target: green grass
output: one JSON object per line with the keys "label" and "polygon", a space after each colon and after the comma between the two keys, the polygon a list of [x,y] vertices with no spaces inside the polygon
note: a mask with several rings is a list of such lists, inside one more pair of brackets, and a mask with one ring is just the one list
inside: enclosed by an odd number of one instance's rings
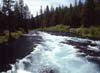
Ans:
{"label": "green grass", "polygon": [[6,36],[0,36],[0,44],[1,44],[8,41],[8,37]]}
{"label": "green grass", "polygon": [[[7,42],[9,38],[9,33],[10,32],[6,31],[5,30],[4,35],[0,36],[0,44]],[[15,39],[17,39],[24,34],[23,33],[22,31],[17,31],[15,32],[11,32],[11,36]]]}
{"label": "green grass", "polygon": [[97,26],[95,27],[92,26],[88,28],[84,27],[81,27],[77,29],[76,33],[77,33],[83,37],[98,38],[100,38],[100,26]]}
{"label": "green grass", "polygon": [[59,25],[58,25],[50,27],[40,28],[36,30],[45,31],[51,31],[64,32],[70,32],[78,34],[83,37],[96,38],[100,38],[100,26],[94,26],[96,27],[92,26],[88,28],[82,26],[79,28],[69,28],[69,26],[66,26],[61,24]]}
{"label": "green grass", "polygon": [[50,27],[46,27],[37,29],[37,30],[44,31],[50,31],[63,32],[68,32],[69,31],[69,27],[61,24],[59,25],[58,25]]}
{"label": "green grass", "polygon": [[22,33],[24,32],[18,31],[17,32],[13,32],[11,33],[12,37],[15,37],[13,38],[17,39],[24,34]]}

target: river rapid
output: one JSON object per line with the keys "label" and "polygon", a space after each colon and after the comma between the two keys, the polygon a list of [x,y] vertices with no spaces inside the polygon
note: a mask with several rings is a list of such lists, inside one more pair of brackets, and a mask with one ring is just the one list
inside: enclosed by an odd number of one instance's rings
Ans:
{"label": "river rapid", "polygon": [[[24,58],[19,60],[16,60],[18,61],[14,64],[10,66],[12,66],[12,69],[6,72],[1,72],[4,73],[100,73],[100,69],[99,64],[89,61],[86,57],[77,56],[80,54],[81,54],[83,53],[79,53],[77,48],[73,45],[73,46],[69,44],[64,43],[62,42],[67,42],[69,40],[77,41],[82,42],[86,42],[87,40],[88,39],[73,38],[75,37],[60,36],[54,35],[47,33],[43,32],[39,32],[37,33],[39,34],[37,35],[42,37],[42,41],[41,42],[37,44],[36,49],[35,47],[33,52],[32,52]],[[31,33],[31,34],[33,37],[33,39],[37,34]],[[99,46],[99,41],[98,44]]]}

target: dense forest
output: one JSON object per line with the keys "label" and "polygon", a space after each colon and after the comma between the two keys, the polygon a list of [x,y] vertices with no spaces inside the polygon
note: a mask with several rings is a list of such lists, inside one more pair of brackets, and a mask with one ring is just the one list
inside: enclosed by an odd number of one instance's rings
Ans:
{"label": "dense forest", "polygon": [[[15,35],[15,38],[17,36],[18,38],[19,34],[23,34],[21,32],[27,33],[29,28],[30,30],[32,26],[31,27],[31,22],[33,25],[34,23],[30,21],[32,21],[31,17],[32,19],[32,16],[27,5],[25,4],[23,0],[16,0],[18,1],[14,0],[2,0],[2,4],[1,2],[0,7],[1,5],[0,10],[0,43],[4,42],[4,40],[7,41],[13,38],[12,35]],[[14,32],[16,33],[11,33]],[[18,31],[20,32],[17,32]]]}
{"label": "dense forest", "polygon": [[27,25],[25,25],[29,23],[28,22],[31,17],[28,6],[24,4],[23,0],[16,1],[14,0],[3,0],[2,4],[3,3],[2,7],[1,5],[0,14],[0,32],[3,32],[4,30],[15,31],[21,29],[21,28],[26,29]]}
{"label": "dense forest", "polygon": [[43,27],[55,26],[53,25],[63,24],[71,27],[72,28],[76,28],[81,26],[88,27],[92,26],[96,26],[100,25],[100,1],[98,0],[85,0],[85,2],[82,2],[82,0],[78,0],[80,1],[75,0],[75,3],[74,4],[70,4],[70,6],[69,7],[65,6],[61,6],[54,8],[52,7],[54,6],[49,7],[48,5],[43,11],[42,7],[41,5],[40,12],[36,14],[38,15],[36,17],[32,17],[34,16],[30,13],[28,6],[25,4],[23,0],[16,0],[18,1],[12,0],[3,0],[3,1],[0,8],[0,36],[1,34],[2,36],[5,31],[9,31],[9,37],[11,34],[10,32],[23,31],[28,32],[28,29],[31,29]]}
{"label": "dense forest", "polygon": [[48,5],[43,13],[42,6],[40,10],[40,15],[38,16],[37,14],[36,20],[38,21],[37,24],[41,24],[38,26],[43,26],[43,27],[47,26],[51,26],[61,24],[67,25],[74,28],[82,26],[88,27],[93,26],[100,25],[100,19],[99,21],[100,17],[100,1],[98,0],[86,0],[84,4],[84,2],[81,1],[83,0],[79,0],[79,2],[76,0],[74,1],[76,2],[72,5],[71,3],[70,6],[71,7],[64,6],[60,6],[55,9],[52,7],[51,6],[51,10]]}

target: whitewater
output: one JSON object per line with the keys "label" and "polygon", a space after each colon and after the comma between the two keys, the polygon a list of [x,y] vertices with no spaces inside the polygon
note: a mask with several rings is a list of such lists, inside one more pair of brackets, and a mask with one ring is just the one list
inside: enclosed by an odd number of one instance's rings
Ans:
{"label": "whitewater", "polygon": [[[78,56],[79,53],[78,52],[77,53],[78,49],[71,45],[64,43],[62,42],[66,42],[68,40],[73,40],[72,38],[65,36],[61,36],[53,35],[48,33],[42,32],[38,32],[39,35],[37,36],[41,36],[42,38],[42,42],[41,40],[40,44],[37,44],[36,48],[32,48],[35,50],[33,51],[29,54],[29,55],[24,58],[19,60],[19,58],[15,64],[11,64],[12,67],[13,68],[5,73],[100,73],[100,68],[98,64],[91,62],[85,57]],[[36,36],[36,34],[35,34],[34,33],[31,35]],[[1,72],[4,73],[6,72]],[[74,40],[76,40],[75,38]]]}

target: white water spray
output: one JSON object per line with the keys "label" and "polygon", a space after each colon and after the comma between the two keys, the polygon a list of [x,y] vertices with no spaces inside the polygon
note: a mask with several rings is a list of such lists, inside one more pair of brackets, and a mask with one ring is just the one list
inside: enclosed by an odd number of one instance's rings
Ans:
{"label": "white water spray", "polygon": [[26,57],[21,60],[14,65],[12,65],[12,70],[11,70],[6,73],[100,73],[100,71],[98,65],[88,61],[86,58],[80,57],[77,56],[77,50],[73,47],[75,46],[68,45],[60,42],[63,42],[71,38],[61,36],[57,36],[46,33],[41,32],[39,33],[43,40],[41,43],[42,44],[38,44],[34,51],[31,53]]}

